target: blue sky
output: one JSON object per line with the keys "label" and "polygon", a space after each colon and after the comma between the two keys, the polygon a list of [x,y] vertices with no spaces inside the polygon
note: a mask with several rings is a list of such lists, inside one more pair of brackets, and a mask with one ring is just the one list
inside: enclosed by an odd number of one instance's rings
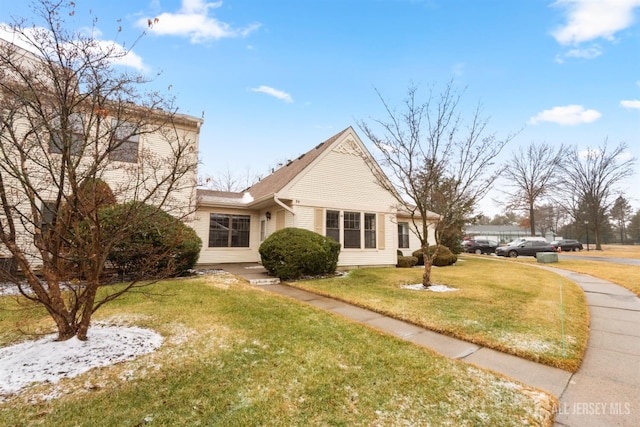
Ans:
{"label": "blue sky", "polygon": [[[500,160],[506,161],[519,146],[535,142],[573,145],[581,149],[594,148],[608,138],[610,147],[624,141],[630,146],[629,155],[640,159],[640,0],[272,0],[227,0],[215,2],[200,0],[77,0],[77,13],[69,22],[78,28],[91,24],[86,13],[91,9],[99,19],[97,27],[103,40],[132,43],[143,30],[148,33],[135,44],[128,65],[151,76],[161,72],[151,85],[164,90],[170,86],[183,113],[205,118],[200,139],[201,175],[215,176],[226,171],[239,175],[263,175],[278,163],[296,157],[350,125],[357,129],[356,121],[385,117],[374,87],[393,105],[399,106],[411,82],[417,83],[425,97],[430,86],[441,87],[451,80],[464,88],[463,109],[471,109],[480,101],[489,120],[488,129],[502,135],[523,129],[505,149]],[[11,16],[32,17],[27,2],[0,0],[0,22],[9,22]],[[623,190],[635,209],[640,209],[640,165],[633,179],[624,184]],[[486,214],[494,214],[499,208],[489,198],[480,205]],[[158,18],[151,29],[146,22]]]}

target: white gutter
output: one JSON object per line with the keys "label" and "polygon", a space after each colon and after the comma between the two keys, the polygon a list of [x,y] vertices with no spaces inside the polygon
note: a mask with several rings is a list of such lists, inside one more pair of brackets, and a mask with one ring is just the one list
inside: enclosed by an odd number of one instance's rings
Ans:
{"label": "white gutter", "polygon": [[273,198],[275,202],[293,215],[295,215],[295,212],[290,207],[285,204],[279,199],[277,194],[274,193]]}

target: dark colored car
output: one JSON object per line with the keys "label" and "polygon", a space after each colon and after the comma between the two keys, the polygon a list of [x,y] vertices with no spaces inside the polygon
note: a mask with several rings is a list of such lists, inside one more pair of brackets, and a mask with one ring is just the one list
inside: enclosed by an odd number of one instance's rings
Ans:
{"label": "dark colored car", "polygon": [[551,242],[551,245],[555,247],[556,249],[560,248],[561,251],[580,251],[583,249],[583,245],[579,241],[571,239],[565,239]]}
{"label": "dark colored car", "polygon": [[506,256],[514,258],[520,256],[531,256],[536,257],[537,252],[556,252],[555,247],[544,241],[529,240],[527,241],[521,242],[512,245],[500,246],[496,249],[496,254],[499,256]]}
{"label": "dark colored car", "polygon": [[498,246],[497,242],[489,240],[477,239],[472,239],[463,241],[463,247],[465,252],[469,253],[482,254],[493,254]]}

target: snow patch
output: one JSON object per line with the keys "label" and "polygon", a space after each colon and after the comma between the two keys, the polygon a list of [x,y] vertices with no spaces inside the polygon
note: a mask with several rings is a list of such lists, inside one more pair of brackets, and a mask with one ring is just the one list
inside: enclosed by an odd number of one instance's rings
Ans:
{"label": "snow patch", "polygon": [[403,289],[416,290],[420,290],[436,292],[446,292],[457,291],[458,289],[457,288],[453,288],[445,285],[431,285],[430,287],[426,288],[421,284],[412,284],[410,285],[405,285],[402,287]]}
{"label": "snow patch", "polygon": [[94,325],[89,328],[87,341],[81,341],[74,337],[66,341],[55,341],[56,335],[49,335],[36,341],[30,341],[0,348],[0,396],[14,393],[31,384],[44,382],[55,383],[66,377],[75,377],[93,368],[105,366],[132,359],[154,351],[162,345],[163,337],[152,330],[135,327]]}

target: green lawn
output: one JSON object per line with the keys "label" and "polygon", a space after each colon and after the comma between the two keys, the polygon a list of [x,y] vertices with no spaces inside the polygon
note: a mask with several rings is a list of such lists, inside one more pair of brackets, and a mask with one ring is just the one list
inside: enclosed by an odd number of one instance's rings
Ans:
{"label": "green lawn", "polygon": [[[203,277],[158,283],[151,288],[156,295],[129,294],[96,314],[96,320],[151,328],[165,336],[165,343],[158,351],[129,362],[92,370],[74,379],[66,379],[57,384],[36,385],[15,396],[5,397],[0,404],[0,417],[3,425],[90,426],[194,425],[245,426],[339,425],[349,426],[446,425],[465,426],[488,425],[551,425],[554,398],[544,393],[464,363],[439,356],[427,350],[301,303],[277,296],[227,275],[212,275]],[[41,310],[27,309],[10,296],[0,299],[0,341],[4,345],[22,338],[14,332],[35,323],[41,331],[51,327]],[[438,299],[432,299],[430,306],[436,306]],[[55,396],[47,401],[42,396]]]}
{"label": "green lawn", "polygon": [[[432,269],[433,283],[444,284],[459,290],[441,293],[403,289],[403,285],[421,283],[422,268],[404,269],[391,268],[352,270],[346,277],[326,279],[298,281],[290,285],[336,298],[462,339],[546,364],[575,372],[580,364],[587,344],[589,317],[585,297],[577,285],[551,272],[516,262],[502,262],[478,256],[463,256],[455,266]],[[559,306],[561,286],[563,306]]]}

